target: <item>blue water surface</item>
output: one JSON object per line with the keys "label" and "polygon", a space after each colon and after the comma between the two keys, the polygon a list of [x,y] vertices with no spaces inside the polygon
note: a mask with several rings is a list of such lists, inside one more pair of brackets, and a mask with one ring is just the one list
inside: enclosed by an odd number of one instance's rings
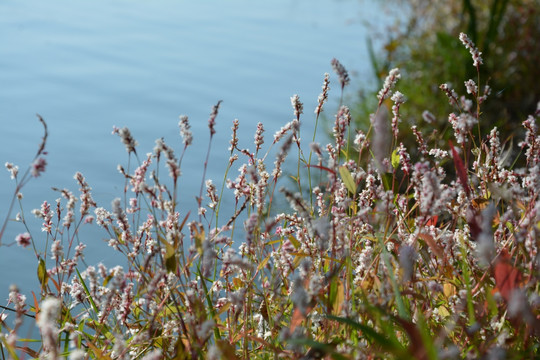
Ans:
{"label": "blue water surface", "polygon": [[[366,46],[368,30],[363,22],[384,23],[385,16],[372,1],[283,0],[261,1],[236,0],[182,1],[101,0],[77,1],[2,0],[0,7],[0,162],[13,161],[22,169],[30,163],[42,135],[42,129],[35,114],[39,113],[47,122],[49,128],[47,172],[24,188],[23,205],[35,239],[44,242],[39,223],[29,212],[46,200],[52,203],[60,195],[50,190],[52,186],[78,191],[73,176],[79,170],[85,175],[100,206],[110,208],[111,199],[122,195],[124,183],[116,168],[118,164],[127,165],[127,154],[118,137],[111,135],[112,126],[128,126],[139,143],[139,155],[152,151],[155,139],[162,137],[177,149],[181,148],[178,126],[178,115],[189,115],[194,134],[194,142],[184,161],[181,188],[186,212],[194,207],[202,177],[202,166],[209,138],[207,120],[212,107],[218,100],[222,100],[207,177],[221,184],[226,163],[232,122],[237,117],[240,121],[240,134],[243,146],[253,149],[252,140],[258,121],[265,123],[267,143],[271,142],[272,134],[294,117],[289,98],[298,93],[304,104],[302,131],[306,146],[313,133],[315,107],[325,72],[332,72],[330,62],[335,56],[351,71],[356,82],[366,84],[372,81]],[[32,250],[15,246],[0,246],[0,304],[5,302],[10,284],[17,283],[25,294],[38,289],[36,273],[37,262]],[[102,261],[111,266],[115,264],[115,253],[107,250],[104,240],[105,234],[94,226],[84,228],[79,239],[87,245],[86,258],[92,264]],[[6,171],[0,174],[0,219],[4,219],[14,184]],[[329,117],[336,108],[340,94],[336,76],[332,74],[332,92],[327,113]],[[12,222],[2,240],[5,245],[11,243],[18,233],[26,231],[21,224]],[[325,141],[321,130],[320,141]]]}

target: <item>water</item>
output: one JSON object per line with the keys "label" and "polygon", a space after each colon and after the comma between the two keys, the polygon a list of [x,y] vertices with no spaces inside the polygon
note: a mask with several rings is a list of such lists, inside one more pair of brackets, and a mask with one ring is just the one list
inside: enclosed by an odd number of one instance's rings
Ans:
{"label": "water", "polygon": [[[15,162],[23,169],[32,159],[43,131],[34,114],[41,114],[49,125],[48,171],[24,190],[24,206],[35,237],[41,237],[38,220],[32,220],[29,211],[40,206],[43,200],[53,201],[60,196],[50,190],[51,186],[66,187],[78,193],[73,176],[77,170],[83,173],[94,190],[94,196],[100,205],[110,208],[110,201],[121,194],[123,182],[116,169],[117,164],[127,164],[127,153],[118,138],[110,134],[113,126],[128,126],[139,143],[139,154],[152,151],[155,139],[161,137],[179,150],[178,115],[185,114],[190,117],[195,139],[183,166],[182,190],[188,208],[193,205],[201,182],[203,157],[208,141],[207,119],[213,105],[223,99],[207,177],[219,184],[222,180],[232,120],[239,118],[242,145],[253,149],[253,134],[259,120],[265,124],[268,144],[273,133],[294,117],[289,98],[298,93],[305,106],[302,129],[305,139],[310,138],[313,130],[313,113],[325,71],[331,73],[330,59],[336,57],[364,83],[371,75],[365,43],[367,33],[363,21],[384,22],[384,16],[371,1],[274,0],[270,2],[240,1],[88,1],[84,2],[3,0],[0,4],[0,162]],[[4,302],[9,284],[18,283],[24,293],[38,289],[36,275],[37,264],[32,251],[14,246],[0,248],[0,303]],[[88,245],[87,258],[92,263],[99,261],[114,262],[113,252],[103,251],[103,232],[88,227],[81,235],[81,240]],[[4,218],[14,186],[7,173],[0,173],[0,219]],[[12,242],[16,234],[25,231],[21,224],[11,223],[3,239],[4,244]],[[329,107],[335,109],[340,90],[334,75]]]}

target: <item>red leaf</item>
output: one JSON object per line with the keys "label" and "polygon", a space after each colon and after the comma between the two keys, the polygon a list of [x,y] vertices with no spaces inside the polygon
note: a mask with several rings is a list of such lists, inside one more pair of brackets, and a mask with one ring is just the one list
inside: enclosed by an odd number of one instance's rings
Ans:
{"label": "red leaf", "polygon": [[416,324],[414,323],[396,316],[395,318],[396,320],[406,332],[410,340],[409,350],[415,359],[419,359],[421,360],[428,359],[427,352],[420,332]]}
{"label": "red leaf", "polygon": [[333,170],[327,167],[322,166],[318,165],[305,165],[308,167],[316,168],[322,170],[324,170],[333,174],[334,175],[336,175],[336,172]]}
{"label": "red leaf", "polygon": [[521,279],[521,274],[519,270],[513,266],[510,262],[510,256],[505,248],[501,253],[497,262],[494,266],[494,276],[495,280],[496,288],[507,303],[509,301],[512,291],[519,287],[519,283]]}
{"label": "red leaf", "polygon": [[438,215],[436,215],[432,216],[426,223],[426,226],[436,226],[437,224],[438,219]]}
{"label": "red leaf", "polygon": [[464,164],[462,160],[459,156],[453,145],[453,144],[449,139],[449,143],[452,153],[452,155],[457,174],[462,185],[465,189],[467,195],[468,197],[470,193],[470,189],[468,183],[467,171],[466,170]]}

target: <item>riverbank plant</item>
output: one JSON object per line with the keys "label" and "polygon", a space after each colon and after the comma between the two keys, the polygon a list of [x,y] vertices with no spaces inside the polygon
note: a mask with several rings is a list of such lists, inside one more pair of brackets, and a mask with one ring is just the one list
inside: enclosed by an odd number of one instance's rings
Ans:
{"label": "riverbank plant", "polygon": [[[459,95],[467,92],[463,79],[477,79],[477,69],[464,65],[470,55],[461,45],[458,34],[464,30],[484,55],[484,62],[479,70],[482,83],[493,89],[489,100],[482,105],[482,133],[487,134],[495,125],[502,134],[522,137],[525,133],[520,121],[535,111],[540,94],[540,85],[536,80],[540,75],[537,64],[540,57],[540,47],[536,46],[540,33],[540,0],[485,0],[443,1],[415,0],[394,0],[384,4],[396,14],[394,23],[378,32],[373,31],[370,53],[375,76],[381,83],[392,68],[399,68],[403,77],[400,83],[400,91],[407,95],[408,102],[401,112],[403,121],[415,125],[428,137],[440,140],[440,147],[451,137],[442,138],[439,133],[432,134],[433,129],[440,130],[449,125],[447,115],[454,110],[437,86],[442,83],[448,83]],[[368,128],[367,114],[372,113],[373,93],[363,86],[363,95],[356,98],[357,106],[351,105],[351,111],[361,128]],[[403,127],[401,134],[403,143],[407,146],[414,144],[414,134]],[[512,145],[516,155],[519,150],[516,142]],[[400,16],[404,11],[409,16]],[[370,29],[379,28],[371,25]]]}
{"label": "riverbank plant", "polygon": [[[180,117],[181,148],[158,139],[154,150],[144,155],[128,128],[114,128],[128,151],[128,166],[118,168],[124,179],[123,191],[107,206],[94,202],[91,189],[81,172],[75,175],[78,192],[60,188],[57,202],[46,201],[32,213],[43,221],[41,232],[29,228],[13,241],[34,251],[41,289],[34,289],[29,299],[14,285],[1,314],[1,358],[138,359],[370,359],[536,358],[539,352],[540,320],[539,274],[540,174],[540,136],[536,125],[540,109],[523,120],[524,137],[519,140],[524,167],[514,168],[515,160],[498,128],[481,133],[482,108],[490,99],[490,90],[480,72],[483,56],[466,34],[458,38],[471,55],[463,66],[472,66],[478,76],[465,82],[466,94],[457,94],[447,83],[438,86],[453,109],[447,117],[450,140],[442,144],[428,140],[417,126],[411,129],[417,139],[414,153],[400,142],[402,108],[407,107],[406,96],[399,91],[400,69],[391,69],[378,93],[368,132],[353,130],[350,110],[342,104],[337,112],[329,144],[306,143],[299,136],[302,122],[318,120],[328,97],[330,77],[326,74],[315,113],[308,114],[298,96],[291,97],[293,120],[272,136],[265,136],[263,124],[258,125],[250,151],[238,136],[239,121],[233,121],[229,164],[222,184],[205,179],[206,161],[196,214],[185,211],[178,203],[183,157],[192,150],[192,135],[188,117]],[[111,251],[116,252],[121,262],[115,267],[83,263],[87,240],[77,234],[86,226],[99,226]],[[343,91],[350,80],[344,67],[336,59],[331,62],[337,76],[334,87]],[[36,339],[20,338],[22,323],[38,327]],[[208,123],[211,145],[220,102],[213,107]],[[36,176],[44,170],[45,162],[36,160],[30,171]],[[233,208],[225,209],[221,203],[229,190],[233,199]],[[7,164],[19,191],[24,179]],[[279,198],[289,203],[287,211],[275,210]],[[24,215],[15,219],[26,226]],[[294,182],[281,181],[288,175]]]}

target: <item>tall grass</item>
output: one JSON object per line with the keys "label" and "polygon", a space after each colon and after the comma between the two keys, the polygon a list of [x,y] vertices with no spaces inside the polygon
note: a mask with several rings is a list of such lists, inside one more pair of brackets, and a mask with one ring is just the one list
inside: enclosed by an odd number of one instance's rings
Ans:
{"label": "tall grass", "polygon": [[[481,55],[466,34],[459,38],[471,52],[478,77],[466,82],[467,96],[460,96],[446,84],[440,87],[455,110],[448,117],[453,139],[440,149],[437,139],[426,140],[416,127],[417,157],[400,142],[401,107],[406,107],[406,96],[395,90],[401,76],[398,68],[391,71],[378,96],[378,104],[366,133],[352,129],[349,109],[342,104],[336,115],[330,143],[305,145],[299,136],[302,121],[318,121],[327,99],[329,79],[326,75],[314,116],[305,115],[299,96],[292,96],[294,119],[275,134],[265,152],[263,124],[258,124],[253,151],[241,147],[237,134],[239,121],[233,123],[229,162],[223,184],[217,185],[203,175],[196,214],[188,213],[178,205],[182,158],[192,150],[192,135],[187,116],[180,117],[182,151],[178,154],[160,138],[152,152],[143,156],[128,128],[114,129],[127,148],[130,166],[119,168],[125,179],[124,191],[106,208],[94,202],[90,186],[80,172],[74,176],[79,188],[77,197],[68,189],[58,190],[62,197],[54,205],[46,201],[33,214],[43,220],[42,233],[29,228],[15,242],[34,250],[41,289],[33,289],[33,299],[28,299],[14,286],[1,316],[1,358],[140,359],[226,359],[513,358],[535,358],[539,354],[540,316],[539,278],[540,170],[540,139],[535,122],[540,110],[523,121],[526,134],[521,145],[525,167],[517,169],[496,127],[488,134],[480,134],[481,110],[490,93],[480,76]],[[81,226],[100,226],[105,240],[126,266],[84,265],[85,239],[78,236]],[[288,154],[297,154],[293,185],[280,187]],[[18,337],[23,321],[38,326],[41,336],[33,340]],[[344,67],[336,60],[332,61],[342,92],[350,80]],[[19,175],[11,164],[7,167],[16,182],[15,199],[30,175]],[[220,102],[209,115],[209,155]],[[42,144],[30,173],[37,177],[44,167]],[[221,208],[221,200],[228,188],[234,197],[234,209]],[[278,214],[272,205],[281,198],[290,204],[290,210]],[[269,159],[273,146],[279,148],[274,159]],[[238,169],[238,177],[229,180],[228,174]],[[27,227],[24,215],[16,219]],[[207,161],[200,170],[206,174]]]}

